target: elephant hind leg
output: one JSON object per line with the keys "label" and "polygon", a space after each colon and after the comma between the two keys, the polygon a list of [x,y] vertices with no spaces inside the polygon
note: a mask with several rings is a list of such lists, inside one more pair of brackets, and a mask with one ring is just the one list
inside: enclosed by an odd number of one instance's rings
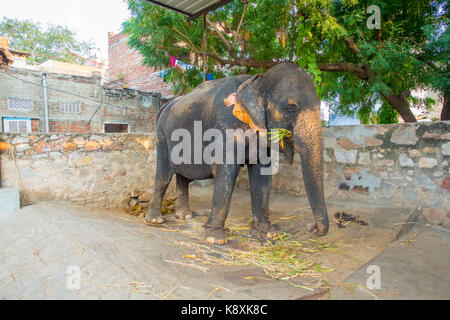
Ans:
{"label": "elephant hind leg", "polygon": [[171,166],[168,152],[167,147],[163,139],[158,139],[157,146],[156,176],[155,177],[154,190],[148,211],[145,217],[145,222],[151,225],[160,224],[164,222],[161,212],[161,207],[162,201],[168,186],[173,175],[173,171]]}
{"label": "elephant hind leg", "polygon": [[176,217],[180,219],[191,219],[193,216],[193,214],[189,207],[189,184],[192,180],[186,178],[176,173],[176,196],[175,203],[176,213]]}

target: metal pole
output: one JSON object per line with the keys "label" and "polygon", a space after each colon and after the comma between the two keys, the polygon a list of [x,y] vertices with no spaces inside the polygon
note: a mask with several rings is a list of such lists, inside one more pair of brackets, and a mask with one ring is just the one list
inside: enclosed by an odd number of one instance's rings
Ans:
{"label": "metal pole", "polygon": [[49,133],[49,127],[48,108],[48,100],[47,91],[46,72],[42,73],[42,80],[43,100],[45,128],[45,133]]}
{"label": "metal pole", "polygon": [[203,16],[203,82],[206,82],[206,67],[207,69],[206,62],[206,44],[207,46],[206,39],[206,13],[204,13]]}

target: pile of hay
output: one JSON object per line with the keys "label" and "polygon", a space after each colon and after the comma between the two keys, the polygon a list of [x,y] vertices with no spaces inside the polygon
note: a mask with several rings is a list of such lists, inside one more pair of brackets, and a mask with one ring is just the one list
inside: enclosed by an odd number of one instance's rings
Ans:
{"label": "pile of hay", "polygon": [[[312,291],[316,288],[327,286],[320,278],[323,273],[330,272],[335,270],[318,264],[314,262],[314,256],[319,253],[325,251],[333,251],[337,248],[332,244],[324,241],[311,239],[300,240],[295,240],[290,235],[283,233],[273,242],[268,242],[263,245],[256,240],[240,238],[241,242],[241,249],[231,248],[227,246],[221,247],[211,246],[195,242],[176,241],[177,245],[181,245],[193,249],[193,253],[183,256],[192,263],[207,265],[238,265],[255,266],[261,268],[268,278],[286,281],[291,285]],[[294,282],[295,278],[309,279],[309,285],[307,286],[300,284]],[[251,279],[251,276],[245,279]]]}
{"label": "pile of hay", "polygon": [[[167,199],[163,199],[161,209],[161,213],[164,215],[175,214],[175,209],[174,205],[175,203],[175,199],[171,198]],[[136,204],[124,210],[130,215],[137,216],[138,216],[144,213],[146,208],[147,207],[140,204]]]}

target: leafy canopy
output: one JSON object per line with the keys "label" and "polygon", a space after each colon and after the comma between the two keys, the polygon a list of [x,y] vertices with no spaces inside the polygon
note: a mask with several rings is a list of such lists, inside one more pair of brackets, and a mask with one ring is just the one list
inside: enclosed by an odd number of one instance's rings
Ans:
{"label": "leafy canopy", "polygon": [[32,54],[28,59],[29,64],[39,64],[50,59],[73,63],[81,64],[83,60],[69,53],[71,52],[83,56],[89,55],[90,48],[95,45],[90,42],[76,40],[76,33],[63,26],[53,25],[48,25],[46,29],[40,23],[36,23],[30,20],[21,20],[4,17],[0,22],[0,35],[9,37],[10,47],[15,50],[28,52]]}
{"label": "leafy canopy", "polygon": [[[448,66],[449,48],[448,20],[447,16],[448,4],[442,0],[253,0],[246,1],[236,0],[208,14],[207,53],[208,70],[225,75],[262,72],[276,63],[283,61],[294,61],[307,70],[314,78],[319,96],[333,105],[337,112],[350,115],[356,113],[363,122],[395,122],[399,112],[406,121],[416,121],[409,108],[410,91],[419,87],[436,89],[446,93],[450,87]],[[202,18],[188,22],[184,16],[139,0],[128,0],[131,17],[124,25],[124,31],[129,34],[129,45],[143,53],[145,64],[159,68],[167,66],[169,54],[200,66],[202,54]],[[367,8],[372,5],[379,6],[381,14],[381,29],[369,29],[367,22],[373,13],[367,13]],[[179,72],[178,86],[190,89],[199,83],[198,77],[192,77],[192,72]],[[180,79],[185,76],[197,80],[191,84]],[[377,111],[375,105],[382,105]]]}

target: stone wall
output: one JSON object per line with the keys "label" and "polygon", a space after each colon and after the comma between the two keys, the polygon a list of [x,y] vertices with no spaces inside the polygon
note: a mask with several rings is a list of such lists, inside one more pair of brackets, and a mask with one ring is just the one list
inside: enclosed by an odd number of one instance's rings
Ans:
{"label": "stone wall", "polygon": [[[344,201],[353,200],[385,206],[422,207],[422,213],[431,223],[449,226],[450,212],[450,121],[412,124],[335,127],[324,129],[325,190],[327,199]],[[68,200],[83,204],[106,207],[125,206],[130,197],[139,197],[148,202],[154,177],[156,157],[154,134],[63,134],[45,135],[39,134],[26,136],[11,134],[0,134],[0,141],[2,182],[4,187],[18,186],[28,202],[44,199],[55,199]],[[301,173],[299,156],[295,155],[293,166],[282,161],[279,172],[273,179],[274,192],[284,192],[302,196],[306,196]],[[238,180],[238,188],[248,188],[248,177],[244,168]],[[10,147],[15,151],[13,159]]]}
{"label": "stone wall", "polygon": [[[324,158],[325,174],[324,185],[327,200],[353,200],[376,204],[415,207],[422,207],[422,213],[431,223],[450,226],[450,122],[441,122],[389,125],[345,126],[325,128],[323,132],[324,140]],[[302,178],[300,156],[295,154],[293,166],[281,159],[280,170],[273,178],[273,191],[306,196]],[[248,176],[244,171],[240,176],[238,182],[239,187],[248,189]]]}
{"label": "stone wall", "polygon": [[42,134],[31,135],[5,134],[0,134],[0,159],[2,187],[18,187],[21,191],[22,204],[31,203],[40,200],[68,200],[79,204],[97,207],[126,207],[131,197],[138,197],[144,201],[148,201],[155,171],[156,155],[154,134],[101,134],[97,135],[63,134],[46,135]]}

